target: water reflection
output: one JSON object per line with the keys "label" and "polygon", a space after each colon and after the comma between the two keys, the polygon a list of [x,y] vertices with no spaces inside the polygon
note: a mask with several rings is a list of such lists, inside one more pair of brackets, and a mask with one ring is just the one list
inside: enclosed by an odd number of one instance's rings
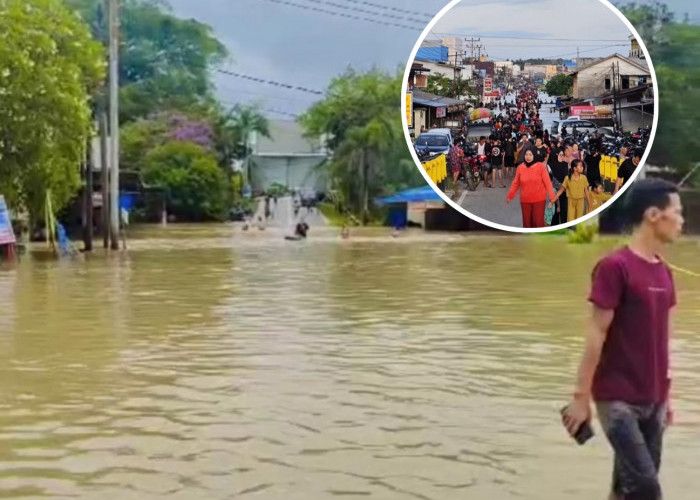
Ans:
{"label": "water reflection", "polygon": [[[127,255],[58,263],[34,260],[0,274],[0,299],[3,348],[0,354],[0,489],[5,497],[156,498],[162,496],[191,499],[232,498],[299,499],[355,496],[384,499],[500,498],[575,499],[604,498],[609,476],[609,453],[601,437],[580,449],[565,438],[555,415],[571,389],[587,308],[584,296],[592,263],[617,242],[571,247],[555,237],[520,237],[411,234],[395,240],[379,229],[355,233],[351,241],[340,241],[335,230],[314,228],[309,242],[285,242],[275,230],[244,235],[227,226],[209,228],[180,226],[133,233]],[[679,425],[670,433],[663,475],[670,499],[690,496],[698,430],[700,344],[698,340],[700,286],[695,278],[678,276],[682,304],[676,351]],[[671,261],[694,270],[698,243],[692,240],[673,249]]]}

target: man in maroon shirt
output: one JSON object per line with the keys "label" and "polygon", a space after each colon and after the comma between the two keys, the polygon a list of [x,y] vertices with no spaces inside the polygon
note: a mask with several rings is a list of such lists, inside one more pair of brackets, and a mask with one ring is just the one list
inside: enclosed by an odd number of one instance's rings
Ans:
{"label": "man in maroon shirt", "polygon": [[637,180],[623,200],[633,231],[629,244],[602,259],[595,268],[590,296],[593,311],[572,402],[563,413],[563,421],[570,435],[575,436],[580,426],[592,419],[591,403],[595,402],[599,419],[615,454],[611,500],[661,500],[661,490],[658,478],[664,429],[670,422],[669,338],[672,313],[677,301],[671,272],[660,256],[665,245],[674,241],[681,233],[683,222],[681,201],[676,186],[661,180]]}

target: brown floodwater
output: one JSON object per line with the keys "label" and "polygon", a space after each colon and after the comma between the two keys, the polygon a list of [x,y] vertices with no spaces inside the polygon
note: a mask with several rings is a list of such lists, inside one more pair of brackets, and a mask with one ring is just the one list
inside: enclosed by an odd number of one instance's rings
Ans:
{"label": "brown floodwater", "polygon": [[[565,436],[557,414],[572,388],[588,308],[585,299],[592,263],[619,241],[609,240],[593,245],[569,245],[560,237],[409,233],[393,239],[384,228],[356,232],[348,242],[339,240],[336,229],[312,228],[308,242],[284,242],[280,230],[242,232],[234,225],[153,227],[132,232],[127,253],[56,261],[35,253],[17,266],[0,268],[0,498],[159,499],[319,499],[348,498],[441,500],[459,498],[480,499],[587,500],[606,497],[611,472],[610,453],[601,435],[580,448]],[[662,477],[668,499],[693,498],[700,481],[696,472],[700,451],[700,278],[677,275],[680,303],[674,352],[677,425],[668,431]],[[673,247],[668,258],[677,265],[700,272],[699,240],[687,240]]]}

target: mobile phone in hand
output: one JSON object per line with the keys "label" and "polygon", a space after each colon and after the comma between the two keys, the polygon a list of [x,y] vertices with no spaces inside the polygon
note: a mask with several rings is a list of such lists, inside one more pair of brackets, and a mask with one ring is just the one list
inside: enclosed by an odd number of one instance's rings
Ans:
{"label": "mobile phone in hand", "polygon": [[[589,420],[581,424],[577,432],[573,437],[573,438],[579,445],[583,445],[590,439],[594,436],[594,432]],[[560,412],[562,416],[563,416],[569,406],[565,406]]]}

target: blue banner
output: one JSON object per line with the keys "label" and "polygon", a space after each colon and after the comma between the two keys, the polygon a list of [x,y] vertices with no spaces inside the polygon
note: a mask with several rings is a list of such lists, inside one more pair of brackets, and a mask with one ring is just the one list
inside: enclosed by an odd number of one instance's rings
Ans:
{"label": "blue banner", "polygon": [[0,245],[14,244],[16,241],[8,209],[5,201],[4,196],[0,195]]}

